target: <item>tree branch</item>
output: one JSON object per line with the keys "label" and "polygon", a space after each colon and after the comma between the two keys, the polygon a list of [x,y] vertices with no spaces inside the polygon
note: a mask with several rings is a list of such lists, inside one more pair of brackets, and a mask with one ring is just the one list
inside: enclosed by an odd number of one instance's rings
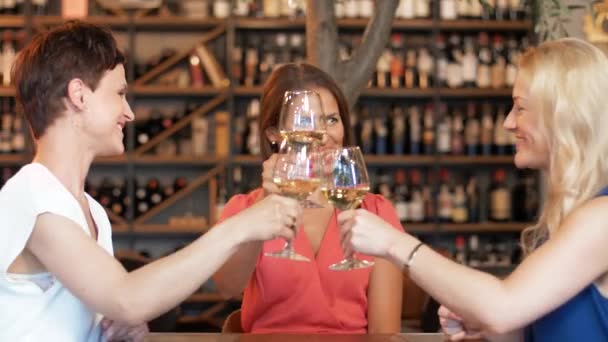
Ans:
{"label": "tree branch", "polygon": [[307,61],[312,64],[320,68],[337,79],[338,59],[338,35],[334,10],[334,1],[322,0],[307,0],[306,31],[306,41]]}
{"label": "tree branch", "polygon": [[[351,56],[351,59],[339,66],[337,72],[334,76],[342,86],[350,106],[354,105],[363,88],[371,77],[377,61],[387,45],[390,35],[393,18],[399,1],[397,0],[383,0],[376,2],[374,15],[368,23],[364,33],[362,43]],[[331,1],[321,0],[315,2],[325,2],[332,3]]]}

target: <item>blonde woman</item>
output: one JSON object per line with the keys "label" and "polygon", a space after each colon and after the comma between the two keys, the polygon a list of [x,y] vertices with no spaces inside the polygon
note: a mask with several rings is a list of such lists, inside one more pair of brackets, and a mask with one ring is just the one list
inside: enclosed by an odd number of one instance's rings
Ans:
{"label": "blonde woman", "polygon": [[545,173],[546,189],[544,205],[537,224],[523,231],[522,242],[526,257],[513,273],[504,280],[458,264],[436,253],[413,237],[397,231],[377,217],[364,210],[346,211],[339,217],[344,244],[359,252],[388,258],[398,265],[409,268],[410,277],[444,306],[438,311],[443,328],[452,340],[508,334],[509,340],[548,341],[608,341],[608,226],[608,59],[599,49],[578,39],[562,39],[530,49],[521,57],[519,73],[513,92],[514,107],[504,122],[504,127],[517,137],[515,161],[516,167],[539,169]]}

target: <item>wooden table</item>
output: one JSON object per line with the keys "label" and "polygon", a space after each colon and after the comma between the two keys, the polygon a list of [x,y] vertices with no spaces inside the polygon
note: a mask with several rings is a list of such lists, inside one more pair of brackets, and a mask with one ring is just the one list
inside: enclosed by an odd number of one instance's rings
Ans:
{"label": "wooden table", "polygon": [[318,334],[239,334],[201,333],[165,333],[161,334],[150,334],[147,341],[152,342],[267,342],[281,342],[285,341],[290,342],[383,342],[441,342],[445,341],[444,335],[439,333],[427,334],[418,333],[386,335],[340,335]]}

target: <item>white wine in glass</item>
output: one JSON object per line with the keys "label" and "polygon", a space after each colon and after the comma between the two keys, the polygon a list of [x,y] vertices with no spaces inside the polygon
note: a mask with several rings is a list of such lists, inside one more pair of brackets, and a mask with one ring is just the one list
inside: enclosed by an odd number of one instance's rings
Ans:
{"label": "white wine in glass", "polygon": [[292,90],[285,92],[281,109],[278,128],[283,138],[289,141],[310,144],[320,144],[326,131],[325,115],[320,97],[316,92],[309,90]]}
{"label": "white wine in glass", "polygon": [[[358,207],[369,190],[369,178],[363,156],[359,147],[349,147],[329,150],[323,157],[323,170],[324,176],[321,191],[327,200],[338,209],[343,210],[353,209]],[[337,263],[329,266],[330,269],[336,271],[343,271],[370,267],[374,265],[374,262],[358,259],[354,254]]]}
{"label": "white wine in glass", "polygon": [[[317,190],[321,183],[321,165],[318,154],[310,144],[284,140],[273,171],[273,182],[277,185],[280,190],[281,195],[296,199],[302,204],[306,202],[307,197]],[[286,244],[281,251],[265,254],[266,256],[289,259],[299,261],[310,261],[310,259],[297,253],[294,249],[291,240],[287,240]]]}

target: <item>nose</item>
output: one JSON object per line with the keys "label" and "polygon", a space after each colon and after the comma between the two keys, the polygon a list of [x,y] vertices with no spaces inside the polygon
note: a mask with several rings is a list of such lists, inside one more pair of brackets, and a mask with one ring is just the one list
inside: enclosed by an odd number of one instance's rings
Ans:
{"label": "nose", "polygon": [[506,130],[511,131],[515,130],[517,127],[517,125],[514,113],[513,114],[513,110],[511,110],[508,114],[503,123],[503,126]]}
{"label": "nose", "polygon": [[135,116],[129,104],[125,98],[125,107],[123,113],[123,114],[127,119],[129,122],[134,120],[135,118]]}

